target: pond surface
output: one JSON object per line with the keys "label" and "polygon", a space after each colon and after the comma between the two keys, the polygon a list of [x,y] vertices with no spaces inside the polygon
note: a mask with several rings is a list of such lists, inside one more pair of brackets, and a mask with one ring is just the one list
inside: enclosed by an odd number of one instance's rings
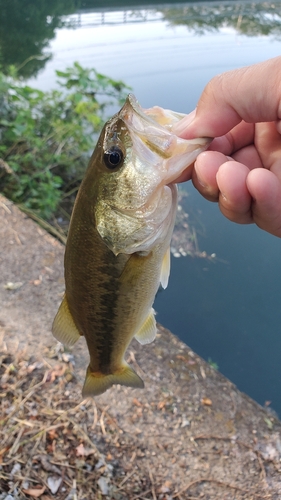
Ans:
{"label": "pond surface", "polygon": [[[99,71],[129,84],[143,107],[157,105],[187,113],[194,108],[201,92],[210,78],[220,72],[267,59],[281,54],[281,3],[235,2],[184,3],[159,5],[153,2],[141,8],[134,4],[133,8],[122,6],[116,2],[111,2],[111,6],[93,9],[87,1],[87,7],[63,19],[73,27],[56,28],[55,36],[43,51],[51,53],[52,57],[38,75],[28,80],[31,85],[47,90],[55,86],[55,69],[63,69],[77,60],[83,66],[94,67]],[[172,271],[168,289],[158,294],[155,305],[157,319],[177,335],[200,355],[217,363],[221,372],[231,379],[238,387],[262,404],[271,401],[271,405],[281,416],[281,372],[280,367],[281,345],[281,291],[280,240],[252,226],[240,226],[229,222],[221,215],[217,206],[205,201],[188,182],[185,188],[188,192],[185,202],[191,224],[196,230],[199,248],[217,256],[215,260],[190,258],[172,258]]]}

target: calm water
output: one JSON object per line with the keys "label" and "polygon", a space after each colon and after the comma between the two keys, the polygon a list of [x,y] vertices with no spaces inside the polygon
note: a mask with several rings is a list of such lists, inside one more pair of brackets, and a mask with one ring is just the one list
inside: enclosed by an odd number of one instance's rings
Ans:
{"label": "calm water", "polygon": [[[260,61],[281,54],[281,4],[251,3],[235,1],[162,5],[128,8],[129,7],[94,9],[82,10],[65,18],[73,27],[54,29],[54,37],[43,51],[53,54],[36,78],[30,78],[29,83],[45,90],[55,86],[54,69],[63,69],[77,59],[84,66],[93,67],[115,79],[121,79],[130,85],[143,107],[158,105],[183,112],[192,111],[205,85],[213,75],[226,70]],[[224,219],[216,205],[205,202],[189,183],[186,208],[197,231],[200,249],[217,255],[217,262],[188,258],[172,259],[172,272],[168,289],[157,297],[155,307],[158,313],[157,319],[206,359],[210,358],[219,365],[219,369],[241,389],[262,404],[270,400],[274,409],[281,415],[281,311],[280,305],[281,289],[280,240],[262,232],[253,226],[238,226]]]}

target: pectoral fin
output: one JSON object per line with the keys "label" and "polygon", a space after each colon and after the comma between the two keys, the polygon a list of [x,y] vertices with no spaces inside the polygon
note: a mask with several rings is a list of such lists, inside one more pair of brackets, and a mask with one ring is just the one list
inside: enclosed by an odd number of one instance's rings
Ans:
{"label": "pectoral fin", "polygon": [[167,288],[170,272],[170,247],[168,247],[162,262],[161,273],[160,278],[160,282],[164,290],[165,289]]}
{"label": "pectoral fin", "polygon": [[88,367],[85,381],[84,386],[82,392],[83,397],[95,396],[99,395],[103,393],[114,384],[118,384],[131,387],[138,388],[144,388],[144,382],[136,373],[131,367],[124,362],[123,367],[117,372],[108,375],[104,375],[101,373],[95,373],[91,372],[90,366]]}
{"label": "pectoral fin", "polygon": [[152,307],[148,316],[138,332],[135,335],[136,340],[142,345],[147,344],[153,342],[156,336],[157,329],[156,326],[155,316],[155,312]]}
{"label": "pectoral fin", "polygon": [[65,345],[70,346],[74,345],[76,341],[80,338],[80,334],[73,320],[71,313],[70,313],[66,297],[64,296],[63,300],[55,317],[52,327],[52,332],[54,336],[57,340]]}

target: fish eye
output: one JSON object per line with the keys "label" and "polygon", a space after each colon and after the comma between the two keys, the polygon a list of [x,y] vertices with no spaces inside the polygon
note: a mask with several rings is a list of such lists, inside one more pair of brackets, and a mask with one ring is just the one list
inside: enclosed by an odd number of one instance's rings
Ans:
{"label": "fish eye", "polygon": [[112,170],[115,169],[123,164],[124,156],[122,151],[119,147],[115,146],[113,146],[113,147],[106,151],[103,156],[104,162],[107,167],[108,168]]}

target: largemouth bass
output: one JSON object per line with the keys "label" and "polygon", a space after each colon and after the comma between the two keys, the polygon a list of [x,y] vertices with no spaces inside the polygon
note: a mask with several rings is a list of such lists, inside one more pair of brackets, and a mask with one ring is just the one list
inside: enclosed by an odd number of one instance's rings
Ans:
{"label": "largemouth bass", "polygon": [[170,244],[177,208],[177,188],[173,182],[189,164],[195,160],[198,154],[207,148],[210,139],[183,140],[174,135],[171,130],[173,125],[185,115],[156,107],[146,110],[142,109],[133,95],[129,95],[122,109],[105,124],[78,193],[71,219],[65,254],[65,294],[53,323],[53,335],[63,344],[71,346],[83,335],[86,340],[90,356],[90,360],[83,389],[83,396],[93,396],[101,394],[114,384],[143,388],[144,382],[124,360],[125,351],[134,337],[142,344],[153,342],[156,334],[156,324],[152,304],[160,284],[166,289],[170,271]]}

